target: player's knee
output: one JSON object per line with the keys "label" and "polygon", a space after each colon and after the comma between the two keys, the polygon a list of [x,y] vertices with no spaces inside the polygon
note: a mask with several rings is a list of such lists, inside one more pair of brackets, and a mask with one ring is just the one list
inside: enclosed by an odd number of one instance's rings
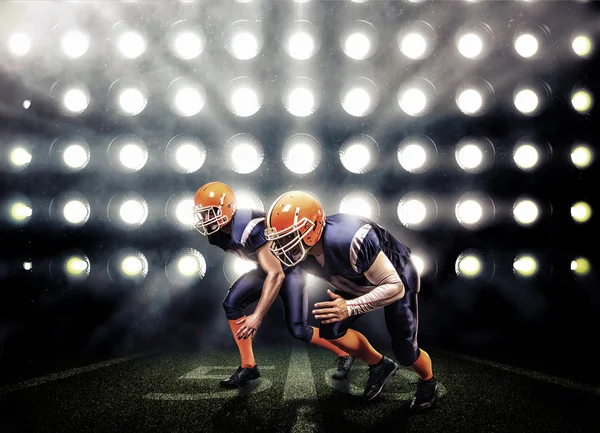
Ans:
{"label": "player's knee", "polygon": [[312,338],[313,333],[313,329],[305,322],[301,323],[288,324],[288,329],[291,335],[296,339],[306,342],[310,342]]}
{"label": "player's knee", "polygon": [[335,340],[341,338],[346,334],[346,330],[336,326],[332,326],[322,325],[319,329],[319,336],[327,340]]}
{"label": "player's knee", "polygon": [[409,341],[405,340],[400,341],[392,343],[394,354],[398,362],[403,366],[407,367],[413,365],[416,360],[418,359],[419,349]]}
{"label": "player's knee", "polygon": [[233,302],[229,299],[225,299],[222,305],[228,320],[233,320],[238,319],[244,316],[244,309],[237,303]]}

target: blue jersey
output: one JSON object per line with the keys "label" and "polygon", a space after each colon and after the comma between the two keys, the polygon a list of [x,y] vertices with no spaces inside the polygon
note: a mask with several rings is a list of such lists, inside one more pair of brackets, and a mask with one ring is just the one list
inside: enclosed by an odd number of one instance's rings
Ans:
{"label": "blue jersey", "polygon": [[232,217],[232,233],[230,235],[220,230],[213,234],[208,236],[209,243],[217,246],[229,253],[232,253],[243,259],[250,260],[258,263],[257,250],[267,243],[264,233],[265,229],[264,219],[265,213],[261,211],[248,209],[238,209]]}
{"label": "blue jersey", "polygon": [[368,219],[347,214],[336,214],[326,217],[326,224],[323,230],[322,239],[324,265],[320,265],[315,257],[310,255],[299,266],[306,271],[324,279],[329,282],[337,289],[356,296],[360,296],[371,291],[375,286],[363,275],[371,266],[382,250],[400,274],[409,260],[411,252],[409,248],[395,239],[389,232],[374,222]]}

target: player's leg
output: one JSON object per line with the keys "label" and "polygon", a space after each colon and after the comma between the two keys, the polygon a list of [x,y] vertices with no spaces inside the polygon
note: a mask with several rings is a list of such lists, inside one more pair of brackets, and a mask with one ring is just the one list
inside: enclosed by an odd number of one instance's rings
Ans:
{"label": "player's leg", "polygon": [[420,278],[416,269],[410,261],[402,272],[401,277],[406,290],[404,297],[392,304],[385,307],[385,315],[386,325],[391,336],[394,355],[401,365],[411,367],[420,376],[415,397],[411,403],[411,409],[424,409],[430,407],[434,400],[437,387],[436,380],[432,371],[431,359],[427,353],[418,347],[417,337],[418,331],[418,294],[420,287]]}
{"label": "player's leg", "polygon": [[284,307],[287,327],[291,335],[296,339],[322,347],[334,353],[338,360],[338,368],[332,377],[336,379],[343,379],[347,377],[354,359],[353,357],[327,340],[320,337],[318,328],[309,326],[307,322],[308,316],[308,297],[306,289],[306,274],[298,266],[287,274],[279,293],[282,299]]}
{"label": "player's leg", "polygon": [[241,364],[237,371],[228,379],[222,381],[220,385],[228,387],[237,387],[241,386],[248,381],[260,377],[260,373],[254,357],[251,338],[245,339],[238,339],[235,334],[243,324],[235,323],[245,317],[245,308],[252,303],[258,300],[261,294],[265,277],[265,273],[260,268],[243,275],[235,281],[229,290],[223,302],[223,307],[230,326],[233,337],[239,349],[241,360]]}

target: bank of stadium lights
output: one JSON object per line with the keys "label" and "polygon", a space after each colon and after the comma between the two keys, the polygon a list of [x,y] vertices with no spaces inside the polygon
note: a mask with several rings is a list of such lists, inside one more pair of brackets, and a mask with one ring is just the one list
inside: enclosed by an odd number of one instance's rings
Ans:
{"label": "bank of stadium lights", "polygon": [[416,174],[425,172],[435,165],[437,156],[437,149],[434,142],[428,137],[423,135],[408,136],[399,143],[397,151],[397,157],[400,164],[405,171]]}
{"label": "bank of stadium lights", "polygon": [[513,96],[513,102],[516,109],[522,114],[529,116],[534,116],[538,114],[549,104],[551,95],[549,86],[545,83],[541,81],[535,81],[533,82],[519,85],[515,90]]}
{"label": "bank of stadium lights", "polygon": [[197,58],[204,50],[206,43],[206,37],[200,26],[192,22],[185,20],[181,20],[170,26],[167,35],[167,40],[169,44],[169,48],[173,55],[183,60],[191,60]]}
{"label": "bank of stadium lights", "polygon": [[589,204],[585,202],[581,201],[572,205],[570,210],[573,220],[578,223],[583,223],[587,222],[590,218],[592,214],[592,210]]}
{"label": "bank of stadium lights", "polygon": [[457,221],[464,227],[470,229],[479,229],[490,223],[495,214],[495,207],[493,201],[487,196],[477,193],[466,193],[459,198],[455,207],[455,213]]}
{"label": "bank of stadium lights", "polygon": [[525,227],[530,226],[536,223],[539,219],[541,211],[539,204],[535,201],[529,198],[525,197],[519,197],[515,202],[513,206],[513,215],[516,222],[520,225]]}
{"label": "bank of stadium lights", "polygon": [[457,144],[455,152],[455,157],[458,164],[463,170],[469,173],[479,173],[486,169],[492,164],[494,157],[494,148],[490,140],[486,138],[470,138],[468,137],[463,139]]}
{"label": "bank of stadium lights", "polygon": [[414,230],[421,230],[430,227],[435,221],[437,217],[437,204],[433,198],[429,194],[421,193],[408,193],[401,198],[397,207],[397,214],[400,221],[405,227]]}
{"label": "bank of stadium lights", "polygon": [[296,60],[307,60],[314,56],[320,47],[319,33],[317,27],[311,22],[304,20],[296,20],[288,28],[284,37],[284,46],[286,51],[289,56]]}
{"label": "bank of stadium lights", "polygon": [[254,80],[253,80],[248,77],[238,77],[229,83],[227,91],[227,105],[230,111],[234,114],[241,117],[247,117],[253,115],[258,112],[262,105],[263,101],[263,96]]}
{"label": "bank of stadium lights", "polygon": [[318,165],[321,159],[321,148],[317,140],[313,137],[307,134],[300,133],[294,135],[287,139],[283,146],[282,154],[284,163],[287,168],[294,173],[299,174],[306,174],[313,171]]}
{"label": "bank of stadium lights", "polygon": [[430,24],[424,21],[417,21],[406,24],[398,33],[396,40],[401,53],[406,57],[412,60],[421,60],[431,55],[435,49],[437,42],[437,36],[434,30]]}
{"label": "bank of stadium lights", "polygon": [[437,93],[434,85],[427,79],[419,77],[414,78],[409,80],[400,87],[397,94],[397,100],[400,108],[409,116],[422,116],[428,113],[431,109],[433,105],[432,100]]}
{"label": "bank of stadium lights", "polygon": [[282,99],[284,106],[289,113],[297,117],[306,117],[312,115],[318,108],[320,104],[320,93],[317,85],[312,79],[305,77],[296,77],[290,81],[282,95]]}
{"label": "bank of stadium lights", "polygon": [[50,153],[51,161],[55,164],[59,166],[62,171],[70,173],[80,171],[86,167],[90,160],[90,151],[89,146],[83,138],[77,137],[64,136],[58,138],[52,143]]}
{"label": "bank of stadium lights", "polygon": [[346,139],[340,148],[338,153],[343,166],[349,171],[356,174],[362,174],[368,172],[375,167],[379,154],[379,150],[377,144],[373,138],[365,134],[357,134]]}
{"label": "bank of stadium lights", "polygon": [[583,276],[587,275],[590,271],[591,267],[590,263],[588,259],[584,257],[577,257],[571,261],[570,269],[578,276]]}
{"label": "bank of stadium lights", "polygon": [[50,205],[50,215],[52,219],[66,225],[75,226],[80,226],[86,223],[90,216],[90,206],[88,200],[81,193],[75,192],[64,192],[57,195],[52,201]]}
{"label": "bank of stadium lights", "polygon": [[534,256],[527,254],[520,254],[513,260],[513,271],[516,275],[520,277],[527,278],[532,277],[537,274],[539,265],[537,260]]}
{"label": "bank of stadium lights", "polygon": [[264,154],[263,147],[257,139],[251,135],[247,134],[237,134],[228,140],[223,149],[224,155],[229,164],[230,169],[237,173],[244,174],[248,174],[258,169],[262,163],[264,158]]}
{"label": "bank of stadium lights", "polygon": [[110,257],[107,267],[109,276],[114,282],[138,283],[144,280],[148,272],[148,263],[147,259],[141,251],[128,248],[117,252]]}
{"label": "bank of stadium lights", "polygon": [[115,195],[109,202],[108,207],[108,215],[110,220],[116,225],[126,230],[130,230],[138,228],[146,221],[148,214],[148,206],[145,200],[141,195],[131,192],[133,193],[124,193]]}
{"label": "bank of stadium lights", "polygon": [[578,34],[572,38],[571,46],[575,54],[583,58],[587,58],[591,54],[593,47],[591,39],[588,35]]}
{"label": "bank of stadium lights", "polygon": [[493,39],[493,35],[491,29],[487,24],[477,21],[471,21],[460,28],[456,34],[456,43],[457,49],[462,56],[468,59],[473,60],[484,58],[489,52]]}
{"label": "bank of stadium lights", "polygon": [[144,167],[148,158],[148,147],[144,141],[137,137],[131,134],[122,134],[113,139],[109,145],[108,150],[108,158],[110,162],[118,167],[122,171],[131,173],[136,172]]}
{"label": "bank of stadium lights", "polygon": [[194,81],[184,77],[180,77],[171,82],[167,89],[167,97],[170,108],[176,114],[183,117],[190,117],[199,113],[203,108],[206,102],[206,94],[205,90],[201,85]]}
{"label": "bank of stadium lights", "polygon": [[374,110],[379,100],[379,93],[377,87],[374,82],[364,77],[358,77],[347,82],[340,94],[340,101],[344,110],[349,114],[355,117],[363,117],[371,114]]}
{"label": "bank of stadium lights", "polygon": [[493,99],[493,89],[490,83],[485,80],[478,78],[466,80],[458,86],[455,97],[456,104],[461,111],[463,113],[470,116],[480,116],[486,113]]}
{"label": "bank of stadium lights", "polygon": [[67,29],[60,35],[60,44],[63,54],[70,59],[76,59],[82,57],[89,49],[91,38],[89,33],[81,29],[73,28]]}
{"label": "bank of stadium lights", "polygon": [[201,140],[195,136],[187,134],[179,134],[171,139],[167,145],[166,150],[166,157],[169,164],[173,169],[180,173],[187,174],[193,173],[199,170],[205,163],[207,155],[207,151],[205,146]]}
{"label": "bank of stadium lights", "polygon": [[379,204],[376,199],[372,194],[362,191],[355,191],[345,196],[341,201],[339,207],[339,212],[342,213],[350,214],[368,218],[374,220],[378,220],[380,209]]}
{"label": "bank of stadium lights", "polygon": [[177,286],[182,286],[192,284],[204,278],[207,269],[206,262],[203,256],[196,249],[187,248],[172,254],[167,260],[165,267],[166,274],[171,283]]}
{"label": "bank of stadium lights", "polygon": [[571,99],[571,103],[574,109],[580,113],[584,114],[588,113],[591,108],[593,104],[593,99],[591,95],[588,90],[584,89],[577,89],[572,92]]}
{"label": "bank of stadium lights", "polygon": [[571,161],[578,169],[582,170],[588,168],[593,161],[594,157],[594,153],[589,145],[582,143],[576,143],[571,150]]}
{"label": "bank of stadium lights", "polygon": [[8,39],[8,50],[13,56],[18,57],[22,57],[28,54],[32,46],[32,42],[30,36],[25,33],[18,32],[10,35]]}
{"label": "bank of stadium lights", "polygon": [[249,190],[235,190],[234,192],[236,199],[236,205],[238,209],[252,209],[261,211],[265,210],[264,204],[258,195],[253,192]]}
{"label": "bank of stadium lights", "polygon": [[375,27],[369,22],[362,20],[358,20],[349,24],[342,32],[340,39],[340,44],[345,54],[352,59],[357,60],[363,60],[367,59],[373,55],[377,49],[378,43],[378,36]]}
{"label": "bank of stadium lights", "polygon": [[248,60],[254,58],[261,51],[264,41],[257,25],[249,20],[240,20],[233,23],[230,28],[226,46],[227,49],[232,56],[240,60]]}

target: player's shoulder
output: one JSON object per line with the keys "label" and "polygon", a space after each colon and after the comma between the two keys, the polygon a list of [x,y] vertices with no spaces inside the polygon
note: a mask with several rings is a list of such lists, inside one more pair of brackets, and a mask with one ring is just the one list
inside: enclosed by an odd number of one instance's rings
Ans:
{"label": "player's shoulder", "polygon": [[244,243],[243,241],[249,236],[252,231],[259,230],[264,231],[264,220],[265,214],[263,211],[252,209],[238,209],[235,213],[233,218],[232,239],[237,243]]}
{"label": "player's shoulder", "polygon": [[360,231],[368,231],[371,229],[371,225],[369,221],[363,218],[349,214],[340,213],[327,216],[325,230],[324,229],[325,242],[331,245],[336,245],[345,246],[351,244],[356,234]]}

